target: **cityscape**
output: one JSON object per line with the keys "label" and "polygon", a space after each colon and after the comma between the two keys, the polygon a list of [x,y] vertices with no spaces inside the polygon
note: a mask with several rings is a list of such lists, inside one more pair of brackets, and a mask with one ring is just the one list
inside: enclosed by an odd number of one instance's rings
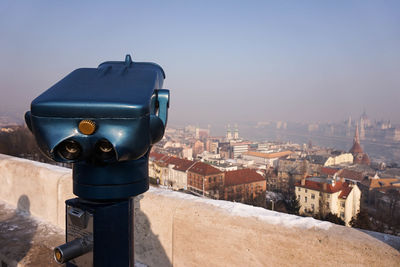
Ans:
{"label": "cityscape", "polygon": [[[307,216],[340,224],[400,236],[400,159],[400,127],[392,124],[388,120],[372,121],[364,111],[358,119],[349,118],[341,123],[323,123],[298,124],[283,122],[258,122],[253,125],[226,124],[223,128],[225,135],[214,135],[212,126],[201,128],[195,125],[177,126],[169,126],[166,130],[164,138],[152,148],[150,155],[149,170],[150,183],[166,190],[175,190],[202,197],[239,202],[285,213]],[[0,146],[0,153],[3,153],[58,165],[70,168],[70,164],[55,163],[50,161],[39,152],[26,128],[4,116],[1,121]],[[242,135],[241,128],[245,129],[249,138]]]}
{"label": "cityscape", "polygon": [[[391,125],[389,121],[371,123],[365,112],[354,122],[350,119],[340,124],[331,124],[327,125],[311,124],[305,129],[300,129],[296,134],[308,142],[300,143],[290,141],[290,135],[284,135],[288,127],[286,122],[270,123],[258,123],[253,129],[260,131],[276,127],[275,133],[279,138],[255,141],[241,136],[238,125],[227,125],[225,136],[212,136],[210,127],[204,129],[191,125],[180,128],[169,127],[163,140],[153,148],[150,158],[149,172],[154,184],[202,196],[257,205],[270,209],[328,220],[356,227],[363,224],[366,229],[399,235],[399,210],[400,170],[398,163],[399,150],[398,146],[399,128]],[[381,153],[384,149],[377,149],[370,152],[363,147],[375,147],[372,145],[392,148],[390,153]],[[347,148],[340,145],[352,134],[352,141]],[[330,138],[335,139],[328,142],[324,147],[321,143]],[[320,137],[317,142],[313,137],[315,132],[315,136]],[[363,145],[369,140],[370,146]],[[339,143],[339,147],[333,145]]]}
{"label": "cityscape", "polygon": [[[68,258],[74,266],[104,258],[104,266],[120,266],[108,262],[108,252],[137,267],[152,266],[399,266],[400,256],[400,1],[315,1],[227,1],[57,1],[41,0],[32,2],[4,0],[0,2],[0,266],[54,266]],[[64,257],[63,248],[79,247],[80,252],[72,257]]]}

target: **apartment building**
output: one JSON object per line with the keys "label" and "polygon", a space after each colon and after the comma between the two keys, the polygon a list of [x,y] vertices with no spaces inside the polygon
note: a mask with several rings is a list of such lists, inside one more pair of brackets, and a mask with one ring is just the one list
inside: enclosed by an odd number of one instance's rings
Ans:
{"label": "apartment building", "polygon": [[230,146],[230,153],[229,157],[235,159],[242,155],[244,153],[246,153],[249,149],[250,142],[241,142],[239,143],[231,143]]}
{"label": "apartment building", "polygon": [[182,189],[187,190],[187,173],[191,166],[192,166],[196,163],[194,161],[183,159],[178,158],[174,158],[169,161],[168,170],[168,182],[170,185],[174,190],[178,190]]}
{"label": "apartment building", "polygon": [[187,189],[187,171],[195,162],[188,160],[162,154],[158,153],[150,152],[149,171],[149,176],[156,179],[157,183],[171,188],[176,190],[183,189]]}
{"label": "apartment building", "polygon": [[310,215],[321,214],[325,215],[330,212],[338,216],[348,225],[351,219],[359,212],[360,208],[361,191],[356,184],[344,181],[344,179],[337,181],[334,179],[329,179],[313,177],[314,178],[302,179],[300,183],[295,183],[295,192],[299,201],[301,206],[300,210],[300,214]]}
{"label": "apartment building", "polygon": [[220,198],[219,193],[221,190],[224,183],[224,173],[218,169],[208,164],[201,162],[197,162],[187,170],[187,174],[188,186],[188,190],[200,195],[203,195],[218,199]]}
{"label": "apartment building", "polygon": [[241,202],[245,202],[253,200],[256,196],[263,195],[265,200],[266,184],[266,179],[261,175],[254,170],[248,169],[242,169],[238,170],[225,172],[224,195],[224,199],[234,201]]}

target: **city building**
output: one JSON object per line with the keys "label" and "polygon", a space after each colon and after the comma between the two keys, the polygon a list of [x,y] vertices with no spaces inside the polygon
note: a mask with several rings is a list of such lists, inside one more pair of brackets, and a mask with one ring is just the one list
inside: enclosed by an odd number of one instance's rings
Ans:
{"label": "city building", "polygon": [[266,143],[258,143],[257,146],[257,151],[259,152],[266,153],[273,152],[270,149],[270,144]]}
{"label": "city building", "polygon": [[321,166],[319,173],[322,176],[330,178],[334,177],[336,174],[340,169],[338,168],[322,167]]}
{"label": "city building", "polygon": [[266,167],[272,167],[270,166],[276,167],[278,159],[280,158],[284,158],[294,153],[295,152],[289,151],[284,151],[272,153],[264,153],[253,151],[249,151],[242,154],[242,158],[246,160],[250,160],[254,161],[255,164],[260,164],[268,166]]}
{"label": "city building", "polygon": [[337,177],[345,179],[345,181],[349,181],[353,183],[356,183],[361,182],[366,179],[368,179],[368,174],[364,172],[345,168],[338,171],[336,174]]}
{"label": "city building", "polygon": [[238,166],[228,162],[221,160],[222,161],[218,161],[208,162],[209,164],[218,169],[225,172],[226,171],[233,171],[238,169]]}
{"label": "city building", "polygon": [[219,146],[219,141],[214,139],[208,139],[206,143],[206,150],[209,152],[214,153],[216,154],[220,152],[218,150]]}
{"label": "city building", "polygon": [[366,179],[360,183],[359,182],[359,187],[362,193],[362,203],[367,205],[374,206],[377,204],[376,198],[382,196],[382,192],[384,192],[389,189],[400,189],[400,178],[368,178],[370,179]]}
{"label": "city building", "polygon": [[381,214],[385,214],[385,217],[398,225],[400,221],[400,208],[399,210],[400,202],[400,180],[396,181],[390,182],[390,185],[386,185],[382,184],[377,187],[373,189],[374,207],[377,212]]}
{"label": "city building", "polygon": [[235,159],[239,157],[244,153],[246,153],[249,149],[250,142],[240,142],[238,143],[231,143],[230,146],[230,153],[229,157]]}
{"label": "city building", "polygon": [[195,131],[195,135],[196,139],[204,140],[208,138],[210,131],[211,130],[207,129],[196,128]]}
{"label": "city building", "polygon": [[230,144],[226,142],[222,142],[224,143],[219,143],[219,152],[221,156],[221,158],[226,159],[230,158]]}
{"label": "city building", "polygon": [[261,199],[265,200],[266,185],[266,181],[264,177],[255,171],[250,169],[239,169],[241,170],[231,171],[225,172],[224,195],[224,199],[227,200],[248,203],[252,201],[257,197],[261,197]]}
{"label": "city building", "polygon": [[151,152],[149,158],[149,177],[153,178],[155,181],[155,183],[163,185],[167,185],[168,173],[168,165],[167,160],[171,157],[169,156],[164,154],[153,152]]}
{"label": "city building", "polygon": [[168,177],[167,184],[175,190],[187,190],[187,179],[188,175],[187,174],[188,170],[196,163],[193,161],[184,159],[176,158],[171,158],[168,162]]}
{"label": "city building", "polygon": [[197,162],[189,168],[187,172],[188,186],[188,190],[194,193],[218,199],[220,198],[220,192],[224,183],[224,173],[218,169],[208,164],[201,162]]}
{"label": "city building", "polygon": [[354,158],[352,154],[350,153],[346,153],[335,156],[332,156],[328,158],[324,164],[324,166],[332,166],[346,164],[352,164],[354,160]]}
{"label": "city building", "polygon": [[159,153],[151,152],[149,159],[149,176],[155,179],[156,183],[162,185],[166,186],[175,190],[187,189],[187,172],[189,168],[195,164],[195,162],[189,160],[167,155]]}
{"label": "city building", "polygon": [[233,131],[232,131],[230,126],[228,123],[227,130],[225,139],[228,143],[229,142],[233,140],[237,140],[241,139],[239,137],[239,132],[237,124],[235,124],[235,127]]}
{"label": "city building", "polygon": [[234,140],[238,140],[239,138],[239,131],[237,125],[235,125],[234,135],[233,136]]}
{"label": "city building", "polygon": [[294,186],[296,182],[299,182],[306,177],[312,175],[316,175],[319,171],[320,166],[314,164],[310,164],[307,160],[285,159],[279,159],[278,163],[276,168],[271,168],[275,171],[267,171],[267,186],[268,190],[272,191],[289,192],[294,192]]}
{"label": "city building", "polygon": [[229,124],[227,129],[226,136],[226,141],[228,141],[228,142],[233,139],[232,132]]}
{"label": "city building", "polygon": [[182,151],[182,156],[184,159],[193,160],[193,149],[190,147],[184,147]]}
{"label": "city building", "polygon": [[193,157],[197,157],[196,156],[204,151],[204,143],[202,141],[198,140],[197,139],[193,145]]}
{"label": "city building", "polygon": [[336,181],[335,179],[315,178],[310,178],[308,179],[302,179],[300,183],[296,183],[295,188],[295,192],[300,204],[300,214],[309,215],[315,215],[319,214],[324,216],[330,212],[331,213],[336,215],[342,219],[348,227],[352,218],[357,215],[360,209],[361,192],[357,185],[352,183],[346,182],[342,179],[341,181]]}

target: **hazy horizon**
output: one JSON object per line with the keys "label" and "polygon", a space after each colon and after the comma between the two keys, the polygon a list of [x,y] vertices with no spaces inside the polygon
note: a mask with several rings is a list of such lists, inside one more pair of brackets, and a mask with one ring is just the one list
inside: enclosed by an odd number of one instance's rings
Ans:
{"label": "hazy horizon", "polygon": [[171,104],[169,121],[173,124],[223,124],[256,121],[339,122],[350,116],[356,120],[364,110],[372,120],[389,119],[395,123],[400,123],[400,2],[396,1],[278,1],[212,1],[190,2],[181,1],[111,2],[71,2],[37,1],[21,3],[6,0],[0,3],[0,93],[0,115],[9,114],[22,117],[33,99],[76,68],[87,67],[97,67],[103,61],[124,59],[125,54],[131,53],[134,61],[148,61],[157,63],[163,67],[166,73],[165,88],[171,89]]}

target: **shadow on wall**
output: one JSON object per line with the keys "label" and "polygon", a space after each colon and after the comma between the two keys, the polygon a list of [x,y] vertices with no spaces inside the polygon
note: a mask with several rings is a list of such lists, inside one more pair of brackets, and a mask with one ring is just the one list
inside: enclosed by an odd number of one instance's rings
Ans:
{"label": "shadow on wall", "polygon": [[151,229],[151,225],[149,220],[145,213],[141,211],[140,206],[140,201],[144,196],[140,195],[134,198],[134,238],[135,260],[149,266],[172,266],[172,265],[157,235],[154,234]]}
{"label": "shadow on wall", "polygon": [[0,254],[6,257],[4,260],[11,259],[19,262],[26,256],[32,245],[32,240],[36,232],[38,226],[37,223],[30,219],[30,201],[27,195],[21,195],[19,198],[16,211],[11,212],[0,206]]}

